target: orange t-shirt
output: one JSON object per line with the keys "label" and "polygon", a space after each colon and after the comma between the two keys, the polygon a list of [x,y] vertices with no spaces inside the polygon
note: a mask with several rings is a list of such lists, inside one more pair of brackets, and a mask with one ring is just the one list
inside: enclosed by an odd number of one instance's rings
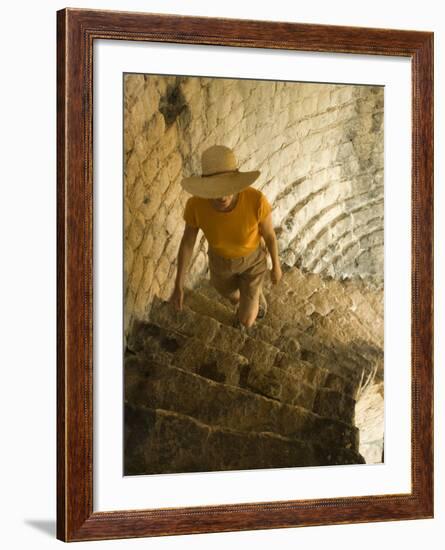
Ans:
{"label": "orange t-shirt", "polygon": [[184,219],[187,224],[202,230],[212,250],[220,256],[228,258],[236,258],[247,255],[255,250],[259,246],[261,237],[258,224],[263,221],[271,211],[272,207],[262,192],[252,187],[248,187],[239,193],[237,204],[232,210],[225,212],[218,211],[212,205],[210,200],[194,196],[188,199],[184,213]]}

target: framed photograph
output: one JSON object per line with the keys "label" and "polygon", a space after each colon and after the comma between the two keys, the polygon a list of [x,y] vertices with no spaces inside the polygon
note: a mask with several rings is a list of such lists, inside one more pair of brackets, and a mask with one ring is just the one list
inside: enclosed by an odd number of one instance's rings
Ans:
{"label": "framed photograph", "polygon": [[74,541],[425,518],[433,518],[433,34],[425,32],[89,10],[67,9],[58,11],[58,539]]}

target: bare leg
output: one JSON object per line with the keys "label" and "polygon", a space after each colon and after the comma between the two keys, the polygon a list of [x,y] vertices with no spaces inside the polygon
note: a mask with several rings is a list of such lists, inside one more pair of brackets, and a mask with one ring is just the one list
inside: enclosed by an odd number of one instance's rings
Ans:
{"label": "bare leg", "polygon": [[240,322],[247,328],[251,327],[254,323],[256,319],[258,314],[259,300],[259,287],[254,295],[241,293],[240,298],[240,303],[238,313],[238,317]]}

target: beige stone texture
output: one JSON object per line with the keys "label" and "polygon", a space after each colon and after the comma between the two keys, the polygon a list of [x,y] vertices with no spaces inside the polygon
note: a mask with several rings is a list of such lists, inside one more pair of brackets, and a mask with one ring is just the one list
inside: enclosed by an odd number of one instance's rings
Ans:
{"label": "beige stone texture", "polygon": [[[175,272],[176,257],[183,228],[183,209],[188,196],[179,185],[182,177],[201,172],[200,156],[205,147],[218,143],[235,148],[241,170],[259,169],[262,174],[254,185],[264,192],[273,205],[273,222],[279,236],[280,255],[284,263],[339,279],[360,278],[382,288],[383,281],[383,87],[243,80],[219,78],[184,77],[128,74],[124,80],[124,188],[125,274],[126,294],[133,297],[125,302],[125,327],[133,319],[144,315],[147,297],[157,294],[168,295]],[[207,273],[206,245],[199,237],[191,263],[188,284],[193,286]]]}

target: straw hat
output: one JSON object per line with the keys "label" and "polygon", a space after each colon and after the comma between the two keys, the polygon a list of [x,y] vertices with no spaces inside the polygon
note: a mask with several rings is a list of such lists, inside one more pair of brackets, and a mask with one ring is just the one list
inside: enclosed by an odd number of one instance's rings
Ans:
{"label": "straw hat", "polygon": [[202,154],[201,160],[202,170],[202,175],[184,178],[181,183],[182,187],[188,192],[195,196],[206,198],[217,198],[230,195],[235,194],[252,184],[260,176],[260,171],[242,172],[238,171],[238,166],[236,158],[232,150],[226,146],[216,145],[205,150]]}

